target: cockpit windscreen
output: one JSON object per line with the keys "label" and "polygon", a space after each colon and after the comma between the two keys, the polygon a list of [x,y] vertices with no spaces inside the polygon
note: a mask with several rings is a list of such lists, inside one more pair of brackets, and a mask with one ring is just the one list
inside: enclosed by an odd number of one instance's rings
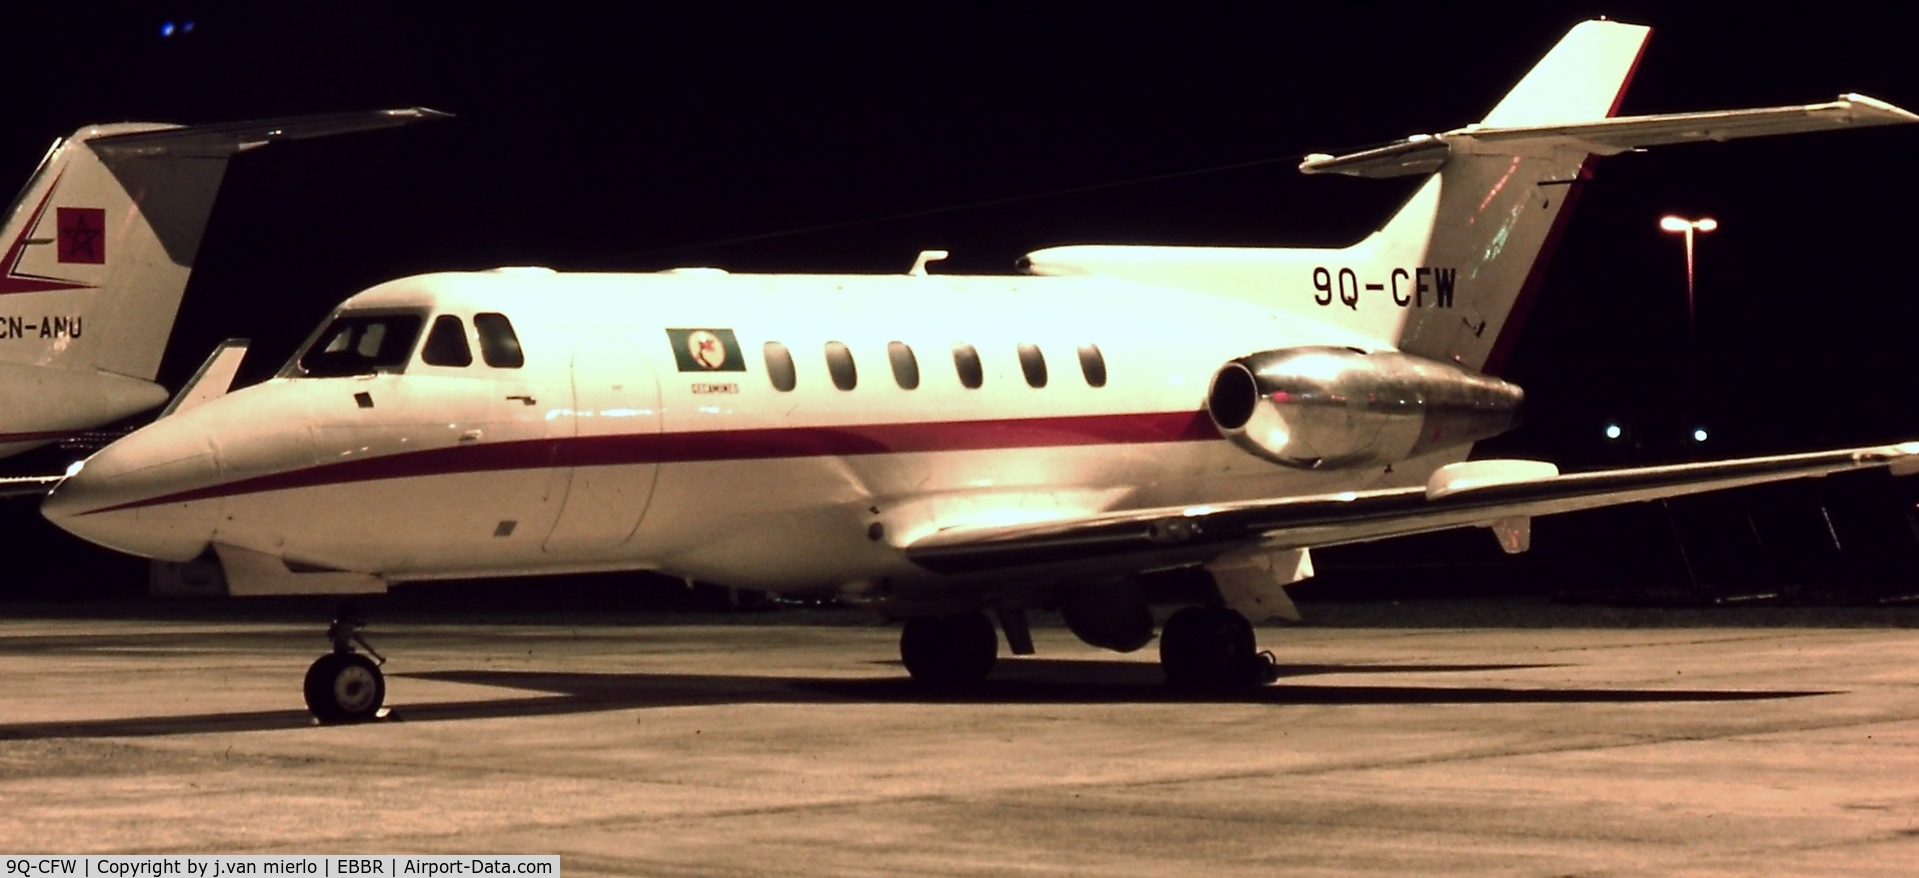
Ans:
{"label": "cockpit windscreen", "polygon": [[357,314],[340,314],[320,333],[298,359],[298,374],[308,377],[337,377],[397,371],[406,363],[424,322],[423,316],[415,313]]}

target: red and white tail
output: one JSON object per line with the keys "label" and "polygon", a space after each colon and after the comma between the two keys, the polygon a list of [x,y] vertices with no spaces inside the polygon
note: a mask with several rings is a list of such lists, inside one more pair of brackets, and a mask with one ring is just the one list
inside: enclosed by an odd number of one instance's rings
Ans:
{"label": "red and white tail", "polygon": [[157,370],[227,163],[233,154],[271,142],[392,126],[442,116],[431,110],[407,109],[192,127],[147,123],[92,124],[55,143],[12,206],[0,242],[0,361],[101,371],[151,381]]}

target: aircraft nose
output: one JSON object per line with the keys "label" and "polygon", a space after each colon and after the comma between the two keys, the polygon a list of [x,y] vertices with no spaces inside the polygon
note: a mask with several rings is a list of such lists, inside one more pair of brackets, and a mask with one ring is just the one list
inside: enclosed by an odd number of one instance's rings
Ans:
{"label": "aircraft nose", "polygon": [[219,499],[196,496],[196,492],[218,483],[219,463],[209,434],[187,423],[168,423],[180,419],[168,418],[128,435],[75,466],[42,503],[42,515],[61,528],[91,542],[134,555],[172,561],[187,561],[200,556],[207,549],[218,521]]}

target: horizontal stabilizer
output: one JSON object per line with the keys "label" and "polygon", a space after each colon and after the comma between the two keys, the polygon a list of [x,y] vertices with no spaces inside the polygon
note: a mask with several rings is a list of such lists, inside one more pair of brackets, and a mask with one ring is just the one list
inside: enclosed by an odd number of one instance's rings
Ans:
{"label": "horizontal stabilizer", "polygon": [[1608,118],[1584,122],[1531,126],[1468,126],[1436,135],[1418,134],[1398,143],[1339,156],[1316,154],[1308,157],[1299,167],[1304,174],[1333,173],[1366,177],[1388,177],[1435,172],[1455,150],[1481,154],[1531,154],[1562,148],[1598,155],[1610,155],[1649,146],[1708,141],[1716,142],[1749,137],[1919,122],[1919,115],[1865,95],[1846,94],[1831,102],[1808,105]]}
{"label": "horizontal stabilizer", "polygon": [[423,107],[324,114],[278,119],[173,127],[122,134],[98,136],[89,140],[89,146],[106,161],[162,156],[223,158],[276,141],[306,139],[394,127],[420,122],[451,118],[451,114]]}

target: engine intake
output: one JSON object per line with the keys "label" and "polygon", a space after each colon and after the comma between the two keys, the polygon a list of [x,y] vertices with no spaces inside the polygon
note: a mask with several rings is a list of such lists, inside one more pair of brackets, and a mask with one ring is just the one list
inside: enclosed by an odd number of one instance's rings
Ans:
{"label": "engine intake", "polygon": [[1207,396],[1207,410],[1220,434],[1251,454],[1286,466],[1304,469],[1352,468],[1390,463],[1499,435],[1518,423],[1523,391],[1518,386],[1456,366],[1398,352],[1368,352],[1342,347],[1299,347],[1262,352],[1230,361],[1215,375]]}

